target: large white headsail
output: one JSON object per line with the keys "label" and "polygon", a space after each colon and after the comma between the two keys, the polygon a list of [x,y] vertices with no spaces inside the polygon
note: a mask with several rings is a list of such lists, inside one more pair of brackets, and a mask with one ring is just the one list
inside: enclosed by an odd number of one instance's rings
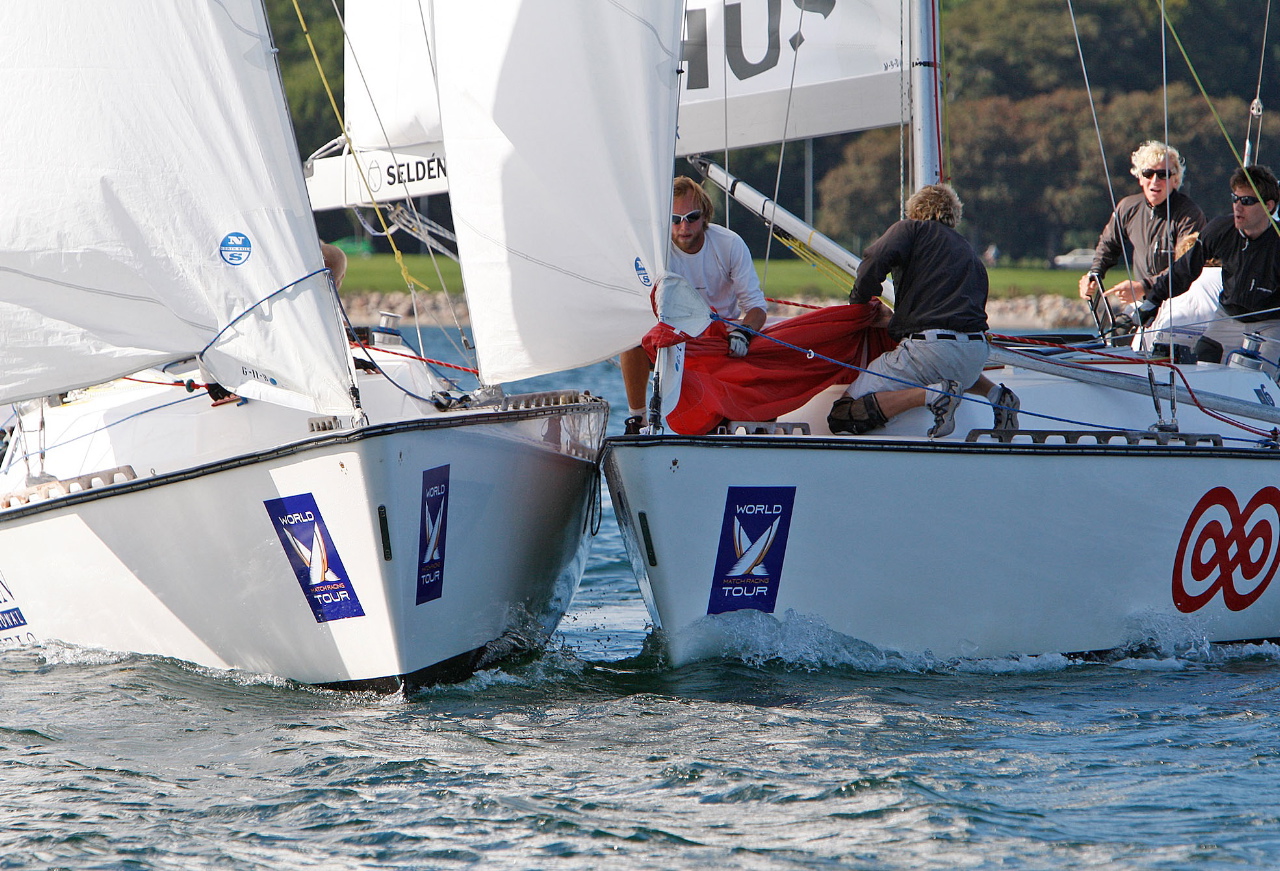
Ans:
{"label": "large white headsail", "polygon": [[904,19],[918,3],[901,0],[753,0],[744,3],[721,0],[686,0],[684,53],[686,74],[683,79],[677,152],[687,155],[894,125],[908,117],[909,95],[903,91],[910,79],[902,74]]}
{"label": "large white headsail", "polygon": [[333,414],[352,413],[350,359],[321,257],[261,0],[62,0],[56,3],[0,3],[0,28],[12,48],[0,55],[5,134],[0,140],[0,184],[6,204],[0,216],[0,402],[63,392],[199,353],[216,381],[242,395]]}
{"label": "large white headsail", "polygon": [[439,95],[455,227],[482,377],[492,383],[582,366],[634,346],[655,320],[648,295],[664,264],[668,243],[681,4],[663,0],[614,0],[477,3],[472,0],[435,0],[434,9]]}

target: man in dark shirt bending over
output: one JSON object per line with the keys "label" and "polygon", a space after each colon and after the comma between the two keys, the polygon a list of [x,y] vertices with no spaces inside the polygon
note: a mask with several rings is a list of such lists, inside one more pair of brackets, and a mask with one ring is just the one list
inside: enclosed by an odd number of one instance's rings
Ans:
{"label": "man in dark shirt bending over", "polygon": [[996,409],[996,429],[1016,428],[1017,399],[1010,390],[983,379],[982,370],[988,355],[985,307],[989,282],[984,265],[968,241],[955,230],[963,205],[948,184],[921,187],[906,203],[907,218],[896,223],[866,249],[849,301],[865,304],[881,292],[881,284],[891,271],[895,273],[896,306],[887,324],[890,336],[900,342],[897,348],[875,359],[834,405],[827,421],[833,433],[865,433],[880,427],[897,414],[927,404],[935,418],[927,436],[940,437],[951,434],[962,393],[971,386],[986,394]]}

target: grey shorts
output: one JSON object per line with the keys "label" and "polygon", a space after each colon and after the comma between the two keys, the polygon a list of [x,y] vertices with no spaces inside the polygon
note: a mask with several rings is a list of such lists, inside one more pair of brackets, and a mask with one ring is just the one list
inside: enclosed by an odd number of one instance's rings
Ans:
{"label": "grey shorts", "polygon": [[988,344],[984,339],[938,338],[939,333],[956,334],[949,331],[928,330],[923,333],[925,339],[905,337],[896,348],[873,360],[845,392],[855,398],[872,393],[935,384],[945,380],[952,380],[960,384],[962,390],[972,386],[980,377],[989,352]]}

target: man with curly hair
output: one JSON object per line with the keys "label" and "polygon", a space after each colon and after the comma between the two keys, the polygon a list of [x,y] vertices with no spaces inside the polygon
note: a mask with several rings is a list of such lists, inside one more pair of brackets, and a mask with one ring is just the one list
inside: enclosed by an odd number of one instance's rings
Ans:
{"label": "man with curly hair", "polygon": [[935,418],[928,437],[944,437],[954,430],[954,416],[966,389],[985,394],[996,410],[996,429],[1017,429],[1018,398],[1005,386],[992,384],[981,375],[988,356],[986,306],[989,279],[983,263],[968,241],[954,229],[961,217],[962,203],[949,184],[922,186],[906,203],[907,218],[896,223],[866,249],[849,299],[853,303],[865,303],[881,293],[881,284],[892,271],[895,276],[896,308],[885,316],[890,336],[899,343],[896,348],[874,359],[833,406],[827,422],[832,432],[860,434],[882,427],[892,418],[912,408],[928,406]]}

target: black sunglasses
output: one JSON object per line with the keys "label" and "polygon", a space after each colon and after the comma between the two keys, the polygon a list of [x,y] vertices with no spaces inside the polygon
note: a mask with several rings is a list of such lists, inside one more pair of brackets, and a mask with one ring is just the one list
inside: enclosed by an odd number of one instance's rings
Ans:
{"label": "black sunglasses", "polygon": [[703,213],[701,209],[697,209],[683,215],[672,214],[671,219],[673,225],[677,225],[683,222],[693,223],[701,219]]}
{"label": "black sunglasses", "polygon": [[1162,179],[1168,179],[1174,174],[1172,171],[1165,169],[1160,169],[1149,168],[1141,170],[1141,176],[1146,179],[1150,179],[1154,177],[1158,177]]}
{"label": "black sunglasses", "polygon": [[1261,202],[1259,198],[1251,195],[1238,195],[1233,192],[1231,195],[1231,203],[1238,203],[1244,206],[1252,206]]}

